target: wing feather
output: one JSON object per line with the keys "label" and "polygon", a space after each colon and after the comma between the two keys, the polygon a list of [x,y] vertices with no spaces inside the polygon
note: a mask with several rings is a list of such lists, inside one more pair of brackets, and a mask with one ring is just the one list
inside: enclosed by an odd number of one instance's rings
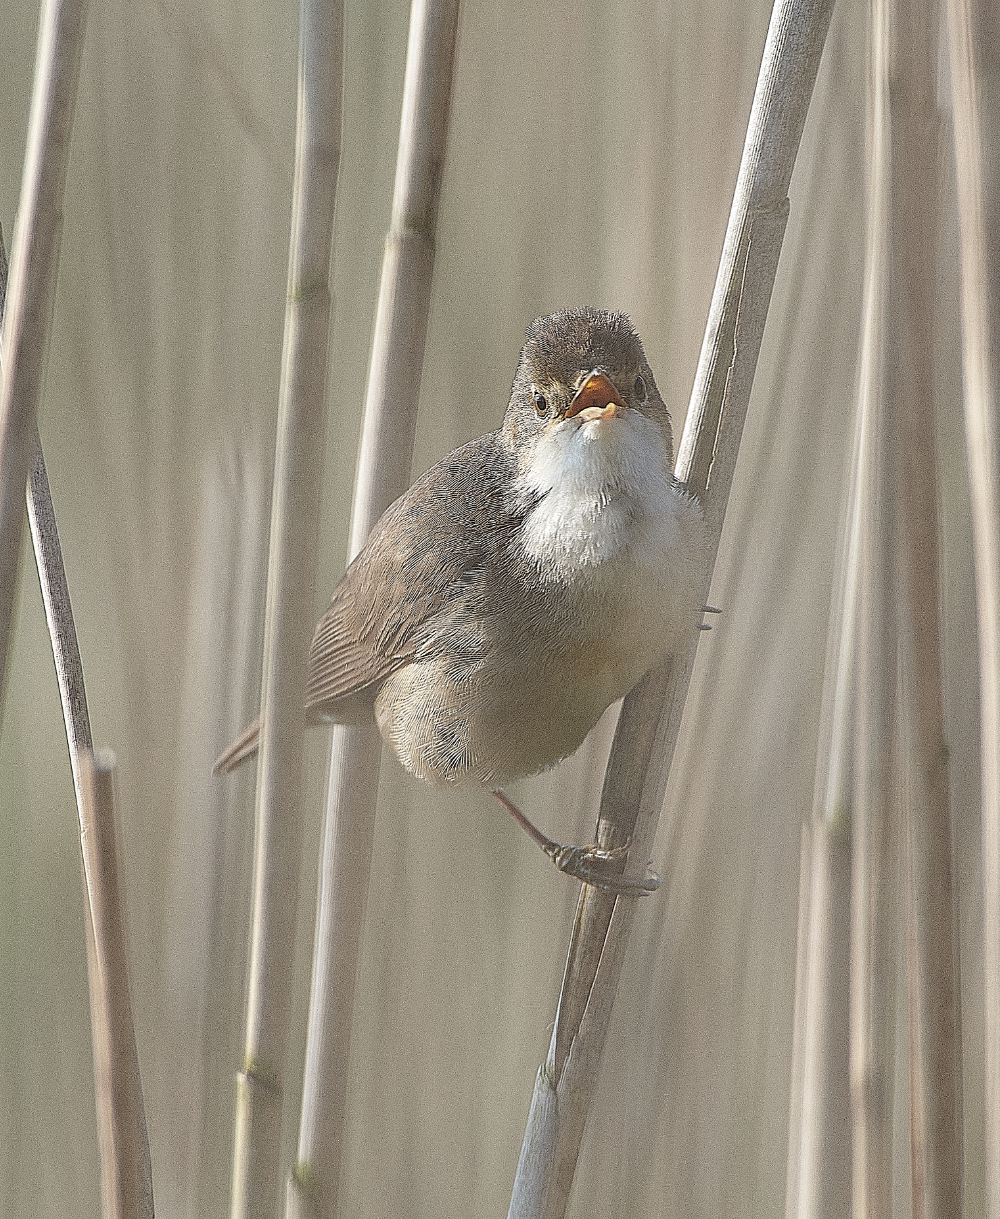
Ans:
{"label": "wing feather", "polygon": [[482,573],[509,544],[515,522],[524,514],[513,510],[508,493],[513,473],[513,456],[498,432],[461,446],[422,475],[381,517],[365,546],[346,571],[316,629],[310,650],[307,707],[312,718],[342,720],[370,719],[376,694],[387,677],[418,657],[434,633],[435,620],[446,614],[474,573]]}

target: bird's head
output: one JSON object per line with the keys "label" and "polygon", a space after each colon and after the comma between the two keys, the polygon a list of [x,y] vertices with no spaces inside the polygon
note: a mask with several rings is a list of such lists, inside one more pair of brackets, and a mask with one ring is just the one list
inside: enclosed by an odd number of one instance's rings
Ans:
{"label": "bird's head", "polygon": [[503,425],[503,436],[515,451],[520,476],[541,490],[543,483],[573,477],[575,471],[589,470],[588,482],[600,468],[607,468],[609,479],[618,479],[618,467],[624,464],[625,476],[635,453],[657,460],[669,474],[672,458],[672,440],[669,414],[658,390],[638,335],[625,314],[585,307],[538,318],[528,327]]}

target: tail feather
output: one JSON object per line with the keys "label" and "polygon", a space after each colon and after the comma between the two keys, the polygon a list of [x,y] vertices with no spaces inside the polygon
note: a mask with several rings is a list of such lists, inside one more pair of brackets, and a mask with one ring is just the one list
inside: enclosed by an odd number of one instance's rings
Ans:
{"label": "tail feather", "polygon": [[247,759],[255,755],[258,748],[259,739],[260,721],[258,716],[248,727],[244,732],[231,743],[216,760],[213,766],[213,774],[229,773]]}

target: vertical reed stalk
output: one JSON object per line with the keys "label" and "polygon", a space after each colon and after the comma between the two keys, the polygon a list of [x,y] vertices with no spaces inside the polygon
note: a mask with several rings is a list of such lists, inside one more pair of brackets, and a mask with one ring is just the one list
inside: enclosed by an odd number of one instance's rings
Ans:
{"label": "vertical reed stalk", "polygon": [[803,827],[797,971],[785,1219],[836,1219],[850,1212],[850,1114],[848,1088],[848,1004],[850,889],[851,884],[850,841],[841,816],[819,813]]}
{"label": "vertical reed stalk", "polygon": [[[33,426],[31,466],[27,484],[27,512],[64,717],[81,833],[81,871],[86,902],[85,922],[103,1213],[106,1219],[153,1219],[153,1195],[151,1167],[129,989],[123,903],[119,878],[113,795],[114,757],[94,758],[82,665],[52,501],[37,426]],[[0,325],[5,313],[8,265],[0,231]]]}
{"label": "vertical reed stalk", "polygon": [[25,496],[56,287],[65,181],[87,12],[87,0],[43,0],[22,183],[12,251],[6,309],[0,351],[0,710],[2,714],[6,666],[19,567]]}
{"label": "vertical reed stalk", "polygon": [[1000,419],[1000,348],[1000,294],[996,280],[1000,242],[1000,197],[995,172],[998,150],[996,69],[1000,63],[1000,28],[995,5],[988,0],[948,0],[948,23],[960,245],[965,429],[971,498],[977,611],[978,617],[985,1017],[985,1098],[986,1216],[1000,1219]]}
{"label": "vertical reed stalk", "polygon": [[859,565],[858,678],[855,731],[855,775],[852,808],[852,890],[850,1039],[853,1152],[853,1214],[860,1219],[890,1219],[892,1208],[893,1023],[895,992],[895,926],[893,920],[898,879],[894,865],[897,856],[898,774],[896,763],[896,611],[893,578],[893,521],[889,505],[894,487],[890,426],[885,409],[886,305],[890,255],[889,198],[891,164],[888,84],[893,40],[891,0],[877,0],[871,11],[866,261],[858,422]]}
{"label": "vertical reed stalk", "polygon": [[[945,760],[939,608],[937,494],[932,360],[939,124],[934,101],[935,29],[922,5],[886,0],[872,10],[867,255],[860,392],[839,643],[834,702],[846,707],[851,686],[842,679],[856,654],[857,687],[853,758],[850,737],[835,723],[826,806],[847,805],[852,809],[851,1064],[854,1215],[890,1216],[893,1208],[894,1034],[900,859],[905,857],[911,1081],[911,1213],[942,1217],[960,1214],[962,1153],[957,965],[954,948],[950,814]],[[787,1213],[798,1218],[842,1214],[848,1205],[831,1173],[830,1148],[820,1137],[841,1105],[839,1081],[831,1061],[816,1051],[803,1064],[799,1043],[830,1039],[837,997],[824,968],[828,938],[800,964],[800,997],[805,989],[809,1010],[797,1019]],[[813,858],[813,886],[802,898],[807,934],[825,927],[815,908],[829,881],[829,861]],[[826,856],[831,844],[813,826],[812,851]]]}
{"label": "vertical reed stalk", "polygon": [[[350,545],[351,558],[362,548],[375,521],[409,484],[434,263],[436,226],[449,123],[459,15],[459,0],[415,0],[412,6],[391,225],[385,248],[366,400]],[[355,983],[367,897],[381,746],[376,728],[334,728],[321,862],[302,1103],[296,1170],[288,1182],[286,1215],[334,1219],[338,1205]]]}
{"label": "vertical reed stalk", "polygon": [[937,467],[934,407],[934,315],[936,280],[937,194],[941,125],[936,105],[938,16],[919,0],[896,0],[896,56],[890,79],[892,162],[890,195],[892,256],[886,405],[895,449],[896,565],[900,670],[902,785],[905,796],[905,894],[909,1028],[912,1214],[923,1219],[949,1219],[962,1211],[962,1122],[958,976],[953,889],[952,839],[944,713]]}
{"label": "vertical reed stalk", "polygon": [[853,757],[857,617],[859,608],[860,434],[855,434],[855,459],[848,493],[829,634],[819,732],[814,803],[811,823],[803,827],[791,1091],[789,1112],[786,1219],[836,1219],[849,1212],[851,1191],[851,1128],[848,1049],[851,867],[850,815]]}
{"label": "vertical reed stalk", "polygon": [[27,510],[45,612],[50,635],[68,742],[70,759],[78,807],[82,811],[83,806],[82,753],[91,749],[92,741],[82,665],[52,500],[41,446],[36,429],[27,492]]}
{"label": "vertical reed stalk", "polygon": [[325,396],[331,307],[330,262],[341,139],[342,15],[340,8],[303,1],[301,19],[295,171],[268,574],[261,732],[258,768],[254,900],[244,1063],[238,1085],[231,1209],[232,1219],[273,1219],[279,1208],[281,1172],[279,1167],[284,1063],[287,1041],[302,840],[301,785],[307,650],[313,625],[318,522],[325,434]]}
{"label": "vertical reed stalk", "polygon": [[81,784],[84,798],[81,811],[83,856],[88,905],[86,922],[96,1101],[101,1164],[102,1219],[152,1219],[154,1213],[151,1168],[129,991],[124,911],[119,877],[114,810],[114,756],[104,751],[95,757],[88,749],[81,754]]}

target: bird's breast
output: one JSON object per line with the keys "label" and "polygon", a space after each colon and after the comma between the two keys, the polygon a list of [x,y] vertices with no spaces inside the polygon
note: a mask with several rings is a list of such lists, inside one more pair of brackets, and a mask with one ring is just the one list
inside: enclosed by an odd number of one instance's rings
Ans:
{"label": "bird's breast", "polygon": [[533,559],[550,613],[551,630],[543,653],[533,656],[533,640],[523,640],[524,655],[539,676],[533,699],[524,711],[534,738],[543,741],[562,717],[576,744],[609,704],[625,695],[648,670],[665,658],[699,613],[700,565],[704,550],[704,528],[698,505],[665,477],[659,484],[643,488],[644,494],[622,493],[583,499],[554,490],[530,512],[525,529],[525,550]]}

